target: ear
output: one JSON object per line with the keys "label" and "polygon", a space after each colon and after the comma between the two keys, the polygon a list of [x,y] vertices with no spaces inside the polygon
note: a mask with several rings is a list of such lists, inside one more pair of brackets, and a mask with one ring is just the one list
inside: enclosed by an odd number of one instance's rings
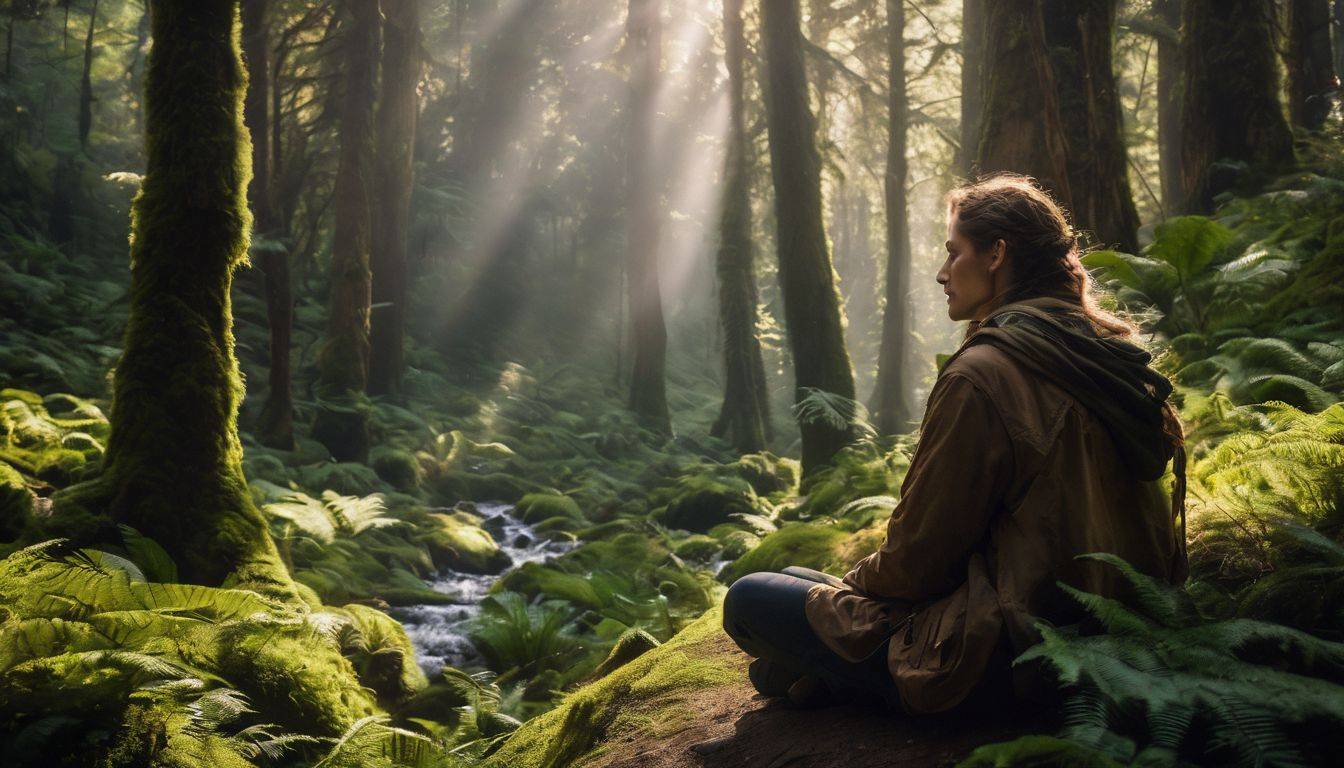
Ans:
{"label": "ear", "polygon": [[1001,269],[1007,263],[1006,250],[1006,242],[1002,239],[997,239],[991,247],[990,259],[988,266],[988,270],[992,273]]}

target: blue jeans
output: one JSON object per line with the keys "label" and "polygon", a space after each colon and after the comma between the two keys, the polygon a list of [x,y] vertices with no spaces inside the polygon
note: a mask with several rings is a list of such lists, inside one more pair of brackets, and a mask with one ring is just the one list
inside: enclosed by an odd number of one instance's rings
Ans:
{"label": "blue jeans", "polygon": [[[806,568],[788,567],[782,573],[758,572],[739,578],[732,584],[724,600],[723,617],[725,631],[744,652],[758,659],[765,659],[773,669],[776,680],[782,678],[784,685],[805,675],[823,680],[839,700],[882,702],[893,707],[899,707],[899,698],[887,665],[888,642],[884,643],[862,661],[851,662],[839,656],[822,642],[809,626],[804,610],[806,594],[817,583],[838,583],[834,577]],[[765,695],[779,695],[779,689],[762,690],[758,683],[758,690]]]}

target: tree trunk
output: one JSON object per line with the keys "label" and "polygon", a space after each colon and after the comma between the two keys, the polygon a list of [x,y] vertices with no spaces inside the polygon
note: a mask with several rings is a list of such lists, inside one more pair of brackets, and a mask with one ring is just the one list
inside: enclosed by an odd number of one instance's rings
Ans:
{"label": "tree trunk", "polygon": [[958,165],[962,174],[970,176],[974,170],[972,166],[978,155],[984,92],[982,86],[984,74],[986,0],[963,0],[962,7],[961,134],[961,145],[958,155]]}
{"label": "tree trunk", "polygon": [[1279,84],[1273,39],[1272,0],[1185,0],[1182,19],[1182,55],[1184,82],[1182,112],[1182,182],[1186,195],[1180,212],[1199,213],[1211,211],[1214,197],[1237,184],[1242,171],[1222,161],[1246,164],[1253,175],[1270,174],[1281,170],[1293,161],[1292,139],[1279,97]]}
{"label": "tree trunk", "polygon": [[627,159],[629,212],[627,248],[629,314],[631,319],[633,368],[631,377],[629,406],[642,426],[659,434],[671,434],[671,423],[666,401],[665,382],[666,331],[661,303],[657,257],[659,237],[659,188],[654,178],[653,145],[655,102],[661,59],[661,0],[630,0],[626,32],[630,64],[630,105]]}
{"label": "tree trunk", "polygon": [[246,124],[252,141],[252,180],[248,190],[253,217],[253,231],[267,240],[258,257],[264,275],[269,337],[268,391],[257,424],[260,442],[268,446],[288,450],[294,448],[290,350],[292,310],[288,254],[280,248],[273,205],[272,172],[268,115],[270,78],[267,0],[242,0],[243,52],[249,75],[244,111]]}
{"label": "tree trunk", "polygon": [[[820,182],[821,163],[815,137],[815,125],[809,103],[797,0],[763,0],[761,9],[767,124],[775,199],[779,276],[796,382],[795,402],[803,400],[811,388],[852,400],[855,396],[853,374],[844,339],[842,309],[822,221]],[[803,473],[810,474],[827,463],[850,439],[850,428],[821,421],[800,419]]]}
{"label": "tree trunk", "polygon": [[78,505],[91,512],[107,510],[115,522],[127,524],[160,543],[174,559],[184,582],[216,585],[230,579],[245,587],[294,600],[294,588],[244,481],[235,415],[242,390],[234,349],[230,303],[232,272],[246,257],[248,241],[246,134],[242,111],[245,76],[236,35],[237,2],[230,0],[151,0],[152,45],[146,76],[146,172],[132,215],[130,307],[123,354],[115,373],[110,435],[101,479],[67,489],[58,499],[58,508]]}
{"label": "tree trunk", "polygon": [[1332,22],[1334,43],[1334,65],[1336,77],[1338,81],[1344,82],[1344,0],[1333,0]]}
{"label": "tree trunk", "polygon": [[1181,75],[1179,33],[1181,14],[1180,0],[1154,0],[1153,7],[1157,20],[1165,29],[1156,37],[1158,61],[1157,106],[1160,182],[1164,215],[1171,215],[1184,198],[1182,186],[1180,120],[1181,109],[1180,92]]}
{"label": "tree trunk", "polygon": [[377,153],[375,175],[374,241],[372,255],[372,296],[377,308],[372,317],[369,393],[398,395],[404,368],[404,330],[407,306],[407,240],[413,182],[413,155],[417,113],[417,87],[420,76],[421,57],[418,0],[383,0],[384,34],[380,100],[377,117]]}
{"label": "tree trunk", "polygon": [[1054,73],[1047,55],[1040,0],[1002,0],[986,6],[984,60],[981,80],[983,109],[976,164],[983,172],[1012,171],[1033,175],[1063,202],[1072,198],[1067,169],[1067,151]]}
{"label": "tree trunk", "polygon": [[1331,103],[1328,93],[1335,88],[1335,76],[1331,52],[1329,0],[1290,0],[1287,4],[1288,17],[1285,59],[1288,83],[1288,106],[1292,124],[1310,130],[1320,130],[1330,111]]}
{"label": "tree trunk", "polygon": [[331,261],[331,285],[327,338],[317,360],[318,376],[314,391],[320,402],[312,431],[313,437],[323,443],[338,461],[366,461],[369,444],[367,417],[362,402],[368,375],[371,290],[370,258],[371,240],[371,188],[373,159],[375,82],[379,44],[379,10],[376,3],[365,0],[345,0],[343,93],[340,110],[340,150],[334,193],[334,232]]}
{"label": "tree trunk", "polygon": [[726,436],[737,451],[747,453],[761,451],[770,435],[768,398],[761,347],[756,329],[758,301],[751,227],[749,159],[745,125],[743,0],[724,0],[723,18],[730,105],[730,122],[725,161],[725,180],[720,221],[720,239],[716,262],[719,281],[719,309],[725,371],[724,402],[710,433],[717,437]]}
{"label": "tree trunk", "polygon": [[886,0],[888,27],[888,148],[884,181],[887,256],[884,309],[877,379],[875,425],[882,434],[894,434],[907,430],[911,412],[907,404],[907,344],[909,332],[909,307],[907,298],[911,256],[906,193],[907,164],[908,96],[906,91],[904,31],[905,23],[903,0]]}
{"label": "tree trunk", "polygon": [[91,72],[93,57],[93,50],[95,26],[99,2],[94,0],[91,7],[85,42],[79,101],[78,128],[78,134],[81,150],[87,151],[92,122],[92,106],[94,99],[92,91]]}

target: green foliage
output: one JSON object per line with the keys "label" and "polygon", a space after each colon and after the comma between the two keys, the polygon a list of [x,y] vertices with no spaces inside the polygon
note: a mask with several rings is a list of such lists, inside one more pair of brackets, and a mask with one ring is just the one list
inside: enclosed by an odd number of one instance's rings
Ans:
{"label": "green foliage", "polygon": [[[1060,586],[1106,633],[1086,636],[1073,628],[1037,624],[1044,640],[1015,659],[1015,665],[1037,663],[1051,671],[1064,689],[1065,725],[1060,737],[1125,764],[1186,760],[1209,764],[1258,766],[1310,764],[1311,756],[1336,750],[1344,713],[1344,647],[1294,629],[1250,619],[1204,621],[1187,593],[1146,576],[1112,554],[1083,555],[1116,569],[1128,588],[1125,599],[1113,599],[1080,591],[1060,582]],[[1022,744],[1009,743],[979,751],[980,764],[1011,764],[1014,755],[1032,758]]]}
{"label": "green foliage", "polygon": [[841,544],[847,539],[847,532],[837,526],[820,523],[792,523],[781,528],[776,532],[765,536],[757,546],[737,560],[724,570],[720,577],[727,584],[742,576],[758,571],[777,571],[789,565],[795,565],[829,571],[847,567],[853,564],[837,562]]}
{"label": "green foliage", "polygon": [[472,641],[493,669],[510,676],[517,674],[532,678],[544,670],[564,670],[579,649],[572,625],[573,611],[560,601],[530,603],[522,595],[511,592],[497,592],[485,597],[469,632]]}
{"label": "green foliage", "polygon": [[296,492],[285,500],[267,505],[262,509],[274,519],[284,521],[301,535],[308,536],[324,544],[330,544],[339,536],[355,536],[365,531],[393,526],[405,525],[407,521],[385,516],[386,506],[382,495],[375,494],[361,498],[341,495],[331,490],[323,491],[321,502],[301,492]]}

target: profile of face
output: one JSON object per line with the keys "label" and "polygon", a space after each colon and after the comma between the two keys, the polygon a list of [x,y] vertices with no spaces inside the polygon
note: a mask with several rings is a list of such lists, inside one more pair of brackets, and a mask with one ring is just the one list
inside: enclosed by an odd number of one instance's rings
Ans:
{"label": "profile of face", "polygon": [[955,321],[984,319],[994,298],[1009,286],[1009,272],[1005,241],[1000,239],[987,249],[979,250],[959,229],[956,209],[949,213],[946,245],[948,256],[936,275],[937,282],[942,285],[947,301],[949,319]]}

